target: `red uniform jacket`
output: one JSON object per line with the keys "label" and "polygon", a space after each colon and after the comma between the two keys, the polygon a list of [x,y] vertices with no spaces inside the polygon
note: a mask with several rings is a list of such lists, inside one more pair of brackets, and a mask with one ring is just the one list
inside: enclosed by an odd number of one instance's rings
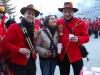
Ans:
{"label": "red uniform jacket", "polygon": [[99,30],[99,26],[98,23],[100,22],[96,21],[92,24],[95,24],[93,25],[94,31],[98,31]]}
{"label": "red uniform jacket", "polygon": [[[19,52],[19,48],[28,48],[29,49],[28,45],[27,44],[26,39],[23,33],[23,32],[17,23],[13,24],[8,28],[8,30],[3,39],[3,43],[6,49],[10,51],[11,55],[10,53],[10,57],[9,61],[15,64],[24,65],[26,65],[27,61],[27,58],[23,55],[20,53]],[[33,58],[36,59],[36,55],[37,54],[33,55]],[[35,23],[36,27],[37,27],[37,26]]]}
{"label": "red uniform jacket", "polygon": [[100,32],[100,20],[98,24],[99,30]]}
{"label": "red uniform jacket", "polygon": [[[79,45],[80,45],[89,41],[89,38],[88,31],[86,23],[85,23],[82,21],[76,18],[72,18],[74,19],[70,22],[66,23],[64,23],[64,19],[63,18],[59,20],[58,21],[58,27],[63,29],[62,30],[63,35],[60,35],[59,38],[59,42],[62,43],[63,47],[61,54],[59,55],[61,60],[65,59],[64,58],[64,55],[67,54],[69,58],[70,62],[71,63],[81,60],[82,58],[80,51]],[[74,35],[77,36],[78,36],[78,43],[72,42],[71,42],[68,40],[70,32],[69,31],[66,26],[67,25],[69,25],[70,28],[74,30]]]}
{"label": "red uniform jacket", "polygon": [[91,22],[89,22],[89,30],[92,30],[93,28],[93,23]]}
{"label": "red uniform jacket", "polygon": [[7,17],[5,15],[0,22],[0,37],[1,37],[5,34],[4,23],[4,22]]}
{"label": "red uniform jacket", "polygon": [[4,22],[7,17],[5,16],[1,19],[0,24],[0,59],[2,59],[4,55],[5,51],[4,49],[3,51],[3,47],[1,46],[3,46],[1,42],[1,40],[4,35],[6,31],[4,27]]}

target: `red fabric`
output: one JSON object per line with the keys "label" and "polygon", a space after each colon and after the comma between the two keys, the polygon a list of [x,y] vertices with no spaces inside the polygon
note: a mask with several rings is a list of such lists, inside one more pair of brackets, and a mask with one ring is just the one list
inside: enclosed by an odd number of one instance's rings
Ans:
{"label": "red fabric", "polygon": [[4,22],[7,17],[5,15],[0,22],[0,59],[3,59],[7,54],[8,56],[8,54],[4,48],[3,49],[2,41],[1,40],[5,33],[6,32],[4,26]]}
{"label": "red fabric", "polygon": [[38,30],[40,29],[40,20],[36,19],[38,20],[35,20],[35,29]]}
{"label": "red fabric", "polygon": [[5,49],[3,46],[3,44],[1,40],[0,43],[0,60],[8,58],[10,56],[10,52],[9,52],[6,50]]}
{"label": "red fabric", "polygon": [[8,17],[4,16],[1,21],[0,24],[0,38],[1,36],[2,38],[5,33],[4,24],[4,20]]}
{"label": "red fabric", "polygon": [[[76,18],[73,18],[73,20],[65,25],[63,17],[62,19],[58,20],[58,28],[59,26],[63,26],[63,27],[62,31],[63,35],[59,36],[59,42],[62,43],[63,47],[61,54],[59,55],[61,60],[65,59],[64,58],[64,56],[67,52],[68,58],[69,56],[70,63],[76,62],[77,61],[81,59],[82,57],[80,51],[80,47],[79,49],[78,45],[85,43],[89,41],[89,38],[88,31],[86,23],[85,23],[82,21]],[[69,25],[70,28],[74,29],[74,35],[78,36],[79,41],[78,44],[74,42],[69,42],[68,38],[70,33],[66,26],[67,25]],[[76,23],[78,25],[76,28]]]}
{"label": "red fabric", "polygon": [[99,30],[100,32],[100,20],[98,24]]}
{"label": "red fabric", "polygon": [[[28,45],[27,44],[26,39],[23,33],[23,32],[17,23],[13,24],[9,27],[7,32],[4,37],[3,42],[3,44],[8,51],[9,52],[11,53],[10,60],[9,61],[15,64],[24,65],[26,65],[27,61],[27,58],[23,55],[19,53],[19,48],[28,48],[29,49]],[[36,59],[36,55],[37,54],[33,55],[33,58]]]}
{"label": "red fabric", "polygon": [[97,21],[96,20],[93,24],[94,31],[100,30],[99,29],[99,22]]}
{"label": "red fabric", "polygon": [[89,22],[89,30],[92,30],[93,28],[93,23],[91,22]]}

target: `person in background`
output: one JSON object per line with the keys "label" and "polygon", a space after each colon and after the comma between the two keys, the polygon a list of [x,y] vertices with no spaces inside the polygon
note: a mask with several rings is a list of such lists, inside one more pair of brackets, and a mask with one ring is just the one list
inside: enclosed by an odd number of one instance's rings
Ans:
{"label": "person in background", "polygon": [[0,40],[2,38],[5,33],[4,25],[4,21],[5,21],[7,17],[5,15],[6,11],[5,13],[5,6],[4,8],[3,3],[0,3]]}
{"label": "person in background", "polygon": [[94,19],[93,25],[94,31],[95,39],[97,39],[99,34],[98,35],[99,30],[99,26],[98,17],[95,21]]}
{"label": "person in background", "polygon": [[83,62],[81,52],[80,45],[81,45],[88,42],[89,41],[89,37],[87,25],[84,21],[79,19],[75,17],[74,18],[74,13],[78,11],[78,9],[73,7],[73,4],[70,2],[66,2],[65,1],[64,6],[63,8],[58,8],[58,9],[62,14],[63,12],[63,18],[59,19],[57,23],[58,24],[59,34],[59,42],[62,43],[62,49],[61,54],[59,54],[60,61],[58,62],[60,62],[59,66],[60,70],[60,75],[69,75],[70,73],[70,66],[71,64],[74,72],[74,75],[80,75],[80,72],[83,66]]}
{"label": "person in background", "polygon": [[89,35],[91,36],[93,33],[93,24],[90,18],[89,20],[88,18],[89,22]]}
{"label": "person in background", "polygon": [[[6,51],[8,50],[3,50],[2,40],[4,36],[3,36],[0,41],[0,60],[5,59],[5,58],[9,52]],[[5,33],[6,33],[10,25],[16,23],[13,19],[9,18],[6,18],[5,22],[4,20],[4,25]],[[4,33],[4,35],[5,35],[5,34]]]}
{"label": "person in background", "polygon": [[[42,75],[54,75],[55,70],[56,66],[56,61],[57,51],[58,37],[57,23],[57,19],[54,15],[50,15],[46,17],[44,21],[44,29],[43,27],[40,31],[40,33],[36,41],[36,49],[39,55],[40,63],[40,67]],[[54,44],[51,42],[50,37],[51,37],[54,43]]]}
{"label": "person in background", "polygon": [[[4,24],[4,22],[7,17],[5,15],[6,11],[5,13],[5,8],[3,4],[4,3],[0,3],[0,53],[2,51],[1,48],[1,40],[5,33]],[[2,72],[2,61],[0,59],[0,75]],[[1,55],[0,54],[0,56],[1,56]]]}
{"label": "person in background", "polygon": [[100,35],[100,17],[99,20],[99,24],[98,22],[99,30],[99,37]]}
{"label": "person in background", "polygon": [[[4,8],[3,3],[0,3],[0,75],[4,74],[5,72],[4,65],[5,65],[4,61],[7,55],[8,57],[9,53],[9,52],[6,51],[2,45],[2,40],[6,32],[6,30],[8,27],[8,25],[12,24],[11,20],[9,20],[9,23],[7,20],[7,18],[5,14],[6,13],[5,10],[5,6]],[[7,22],[8,24],[5,23],[5,20]],[[7,28],[5,28],[5,27],[7,24]]]}
{"label": "person in background", "polygon": [[[9,70],[10,72],[10,69],[7,64],[8,59],[9,61],[10,52],[6,49],[5,51],[5,48],[3,46],[2,40],[4,36],[3,36],[0,41],[0,58],[1,62],[2,66],[1,64],[2,71],[1,75],[9,75],[8,72]],[[13,19],[9,18],[6,18],[5,22],[4,20],[4,25],[5,32],[6,34],[7,30],[11,24],[16,23]],[[5,34],[4,33],[4,35],[5,35]],[[11,75],[12,75],[12,74],[11,73]]]}

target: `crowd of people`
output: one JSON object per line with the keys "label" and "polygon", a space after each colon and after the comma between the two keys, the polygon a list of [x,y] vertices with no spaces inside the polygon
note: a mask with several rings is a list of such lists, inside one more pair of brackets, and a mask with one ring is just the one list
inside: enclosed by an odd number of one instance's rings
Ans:
{"label": "crowd of people", "polygon": [[96,20],[91,21],[93,20],[89,19],[89,31],[90,37],[93,33],[94,34],[96,39],[97,38],[100,36],[100,18],[96,18]]}
{"label": "crowd of people", "polygon": [[98,38],[98,33],[100,36],[100,20],[98,17],[97,19],[92,21],[91,19],[81,18],[78,18],[74,17],[74,13],[75,13],[79,10],[76,8],[74,8],[72,3],[70,2],[65,2],[63,7],[58,9],[63,15],[64,16],[58,19],[56,15],[48,15],[43,19],[36,19],[36,17],[38,17],[40,13],[35,7],[34,9],[34,5],[31,4],[25,7],[21,8],[20,12],[24,16],[20,17],[20,23],[16,23],[13,19],[5,17],[5,8],[2,3],[0,6],[0,75],[36,75],[36,72],[38,68],[36,67],[37,53],[39,56],[39,63],[41,71],[41,75],[54,75],[56,66],[59,66],[60,75],[69,75],[70,73],[70,66],[71,64],[74,71],[74,75],[80,75],[80,71],[81,71],[84,64],[83,63],[83,59],[84,57],[82,52],[83,44],[88,42],[89,40],[89,35],[95,34],[95,38]]}
{"label": "crowd of people", "polygon": [[[84,21],[88,26],[88,32],[90,36],[94,35],[95,36],[93,37],[97,39],[100,35],[100,18],[96,17],[96,19],[91,19],[83,17],[84,18],[76,17],[79,19]],[[45,18],[40,18],[42,19],[37,19],[38,22],[40,22],[40,25],[38,26],[43,27],[43,23]],[[55,16],[57,17],[58,16],[54,15]],[[45,17],[46,17],[46,16],[45,15]],[[61,16],[61,18],[62,18],[62,17]],[[59,19],[60,18],[58,18],[58,19]]]}
{"label": "crowd of people", "polygon": [[88,26],[89,35],[92,36],[90,35],[95,35],[95,38],[98,38],[100,35],[100,18],[97,17],[96,19],[92,19],[82,18],[78,18],[81,19],[87,23],[88,23],[89,27]]}

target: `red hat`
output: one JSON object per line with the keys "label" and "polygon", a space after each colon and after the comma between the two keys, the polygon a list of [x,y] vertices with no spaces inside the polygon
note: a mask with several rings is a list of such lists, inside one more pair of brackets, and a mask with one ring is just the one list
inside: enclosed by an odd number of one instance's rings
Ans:
{"label": "red hat", "polygon": [[36,9],[35,8],[31,3],[30,5],[29,5],[26,7],[24,7],[20,10],[21,14],[25,15],[23,14],[28,10],[33,10],[31,11],[35,12],[35,17],[36,17],[41,13]]}
{"label": "red hat", "polygon": [[61,12],[63,12],[64,9],[71,9],[75,12],[79,11],[78,10],[77,8],[73,8],[73,6],[72,2],[65,2],[63,8],[59,8],[57,9]]}

